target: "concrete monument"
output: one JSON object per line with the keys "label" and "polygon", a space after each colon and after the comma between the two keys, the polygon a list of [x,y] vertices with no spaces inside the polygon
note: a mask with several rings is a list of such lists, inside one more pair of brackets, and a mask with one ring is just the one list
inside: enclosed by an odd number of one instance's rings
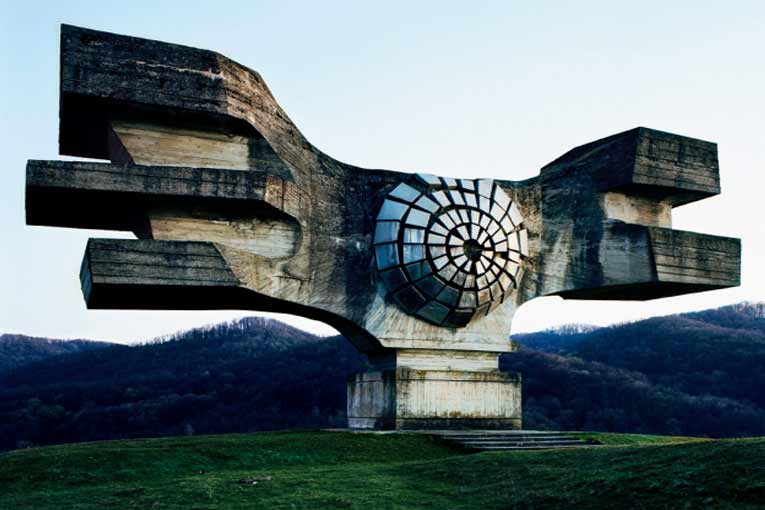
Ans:
{"label": "concrete monument", "polygon": [[720,193],[716,144],[645,128],[636,128],[575,148],[543,167],[537,177],[523,181],[461,179],[358,168],[338,161],[311,146],[277,103],[259,74],[215,52],[68,26],[61,27],[60,154],[110,162],[30,161],[27,168],[27,224],[132,231],[137,240],[91,239],[87,246],[80,277],[87,307],[103,309],[238,309],[291,313],[326,322],[341,331],[369,360],[371,368],[348,383],[348,418],[350,427],[411,429],[426,428],[520,428],[521,422],[520,377],[498,371],[498,355],[515,350],[508,333],[518,306],[535,297],[556,295],[568,299],[646,300],[739,285],[740,241],[671,229],[672,208]]}

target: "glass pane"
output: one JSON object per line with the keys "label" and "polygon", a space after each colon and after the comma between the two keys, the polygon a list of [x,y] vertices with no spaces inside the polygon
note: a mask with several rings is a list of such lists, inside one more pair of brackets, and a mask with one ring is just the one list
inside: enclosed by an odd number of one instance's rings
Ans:
{"label": "glass pane", "polygon": [[439,324],[445,319],[449,312],[449,309],[437,302],[432,301],[418,311],[418,315],[432,322]]}
{"label": "glass pane", "polygon": [[424,247],[423,245],[403,245],[403,258],[405,264],[421,260],[425,258]]}
{"label": "glass pane", "polygon": [[494,203],[491,208],[490,215],[497,221],[501,221],[502,218],[505,214],[505,209],[500,206],[496,203]]}
{"label": "glass pane", "polygon": [[492,196],[493,180],[489,179],[481,179],[477,181],[478,185],[478,193],[483,196],[489,198]]}
{"label": "glass pane", "polygon": [[446,249],[445,247],[441,245],[436,245],[438,246],[429,246],[429,252],[432,258],[436,258],[438,257],[446,254]]}
{"label": "glass pane", "polygon": [[455,227],[455,224],[451,217],[448,213],[439,216],[439,220],[444,226],[445,224],[446,229],[451,229]]}
{"label": "glass pane", "polygon": [[504,297],[504,294],[500,285],[498,281],[490,287],[492,298],[493,301],[498,302],[502,301]]}
{"label": "glass pane", "polygon": [[442,179],[447,187],[449,188],[453,188],[457,187],[457,181],[453,178],[447,177],[443,177]]}
{"label": "glass pane", "polygon": [[513,288],[513,283],[511,279],[506,273],[502,273],[499,278],[499,282],[504,291],[507,293]]}
{"label": "glass pane", "polygon": [[378,269],[385,269],[399,264],[398,254],[395,244],[385,244],[381,245],[377,245],[375,249]]}
{"label": "glass pane", "polygon": [[463,308],[469,308],[477,306],[477,294],[474,292],[463,292],[460,302],[459,306]]}
{"label": "glass pane", "polygon": [[475,311],[471,309],[466,310],[452,310],[447,318],[444,322],[444,326],[462,327],[468,324],[472,319],[475,315]]}
{"label": "glass pane", "polygon": [[517,206],[514,202],[510,208],[508,213],[514,225],[519,226],[523,219]]}
{"label": "glass pane", "polygon": [[443,235],[439,235],[431,233],[429,233],[427,239],[427,243],[433,245],[443,245],[446,243],[446,239]]}
{"label": "glass pane", "polygon": [[455,190],[451,190],[450,189],[449,194],[453,202],[458,205],[464,205],[465,201],[462,195],[459,191]]}
{"label": "glass pane", "polygon": [[459,292],[453,288],[446,286],[438,297],[438,300],[448,305],[455,306],[459,298]]}
{"label": "glass pane", "polygon": [[406,228],[404,232],[404,243],[413,243],[420,244],[424,243],[425,234],[425,230],[419,229]]}
{"label": "glass pane", "polygon": [[420,194],[419,192],[410,186],[404,183],[400,183],[390,194],[391,196],[395,197],[407,202],[414,202]]}
{"label": "glass pane", "polygon": [[416,283],[417,287],[426,295],[433,297],[437,296],[444,286],[444,285],[440,280],[436,278],[432,275],[430,275],[421,280]]}
{"label": "glass pane", "polygon": [[443,256],[433,260],[434,266],[435,264],[436,269],[440,269],[441,268],[448,262],[448,257],[445,255]]}
{"label": "glass pane", "polygon": [[425,298],[418,292],[414,286],[408,286],[394,294],[394,296],[405,309],[413,311],[416,310],[426,302]]}
{"label": "glass pane", "polygon": [[501,228],[500,224],[496,221],[492,220],[487,229],[487,232],[492,236],[496,234]]}
{"label": "glass pane", "polygon": [[501,188],[497,187],[494,198],[494,201],[498,204],[504,209],[507,209],[510,204],[510,200],[507,195]]}
{"label": "glass pane", "polygon": [[452,277],[453,277],[457,270],[452,264],[448,264],[441,269],[438,274],[444,281],[450,281]]}
{"label": "glass pane", "polygon": [[431,217],[429,213],[415,209],[411,209],[407,217],[406,223],[412,225],[426,227]]}
{"label": "glass pane", "polygon": [[490,211],[491,203],[489,199],[483,196],[482,195],[479,199],[479,207],[482,211],[487,213]]}
{"label": "glass pane", "polygon": [[431,274],[431,270],[430,265],[427,261],[421,261],[419,262],[413,263],[405,266],[407,272],[412,280],[418,280],[423,277]]}
{"label": "glass pane", "polygon": [[430,174],[421,173],[416,175],[420,181],[429,186],[441,186],[441,181],[437,176]]}
{"label": "glass pane", "polygon": [[464,198],[467,205],[473,207],[477,207],[477,203],[476,196],[472,193],[468,192],[464,192]]}
{"label": "glass pane", "polygon": [[398,237],[399,222],[389,221],[380,221],[376,223],[374,242],[376,244],[387,242],[396,241]]}
{"label": "glass pane", "polygon": [[381,209],[377,217],[377,220],[400,220],[408,208],[408,206],[402,203],[386,199],[383,204]]}
{"label": "glass pane", "polygon": [[523,255],[527,255],[528,253],[528,244],[527,233],[526,229],[524,229],[519,231],[520,243],[520,250]]}
{"label": "glass pane", "polygon": [[394,290],[402,286],[408,282],[404,274],[400,268],[397,267],[392,269],[381,272],[380,275],[389,290]]}
{"label": "glass pane", "polygon": [[448,230],[438,223],[434,223],[430,228],[430,231],[436,234],[440,234],[441,236],[445,236],[448,234]]}
{"label": "glass pane", "polygon": [[431,212],[435,212],[440,207],[436,203],[427,197],[423,195],[416,203],[415,205]]}
{"label": "glass pane", "polygon": [[432,194],[432,197],[443,207],[445,207],[451,205],[451,203],[448,199],[444,191],[437,191]]}
{"label": "glass pane", "polygon": [[516,233],[512,233],[508,238],[508,246],[510,250],[519,251],[520,251],[519,241],[518,238],[518,234]]}
{"label": "glass pane", "polygon": [[506,233],[510,233],[510,232],[514,231],[514,227],[508,216],[506,216],[502,219],[501,224]]}

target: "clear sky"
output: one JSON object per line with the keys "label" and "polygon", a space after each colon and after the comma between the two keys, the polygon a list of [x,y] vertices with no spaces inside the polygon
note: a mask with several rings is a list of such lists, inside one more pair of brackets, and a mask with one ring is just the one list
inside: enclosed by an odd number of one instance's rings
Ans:
{"label": "clear sky", "polygon": [[[80,294],[78,272],[87,237],[119,237],[115,233],[24,226],[24,180],[26,159],[57,159],[59,24],[65,23],[215,50],[260,72],[284,109],[313,144],[339,160],[367,167],[430,172],[453,177],[491,177],[520,180],[536,175],[540,167],[572,147],[640,125],[718,142],[723,195],[677,209],[672,217],[676,228],[743,238],[742,287],[648,302],[577,302],[544,297],[525,304],[516,315],[512,332],[536,330],[568,322],[603,324],[765,298],[765,190],[765,1],[568,1],[424,2],[150,1],[0,1],[0,303],[0,332],[130,342],[243,315],[238,312],[171,312],[87,311]],[[302,319],[283,316],[289,323],[320,333],[332,333],[329,327]]]}

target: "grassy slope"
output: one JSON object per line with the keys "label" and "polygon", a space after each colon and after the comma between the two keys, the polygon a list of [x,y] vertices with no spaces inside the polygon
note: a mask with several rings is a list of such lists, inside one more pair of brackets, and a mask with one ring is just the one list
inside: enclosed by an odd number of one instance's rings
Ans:
{"label": "grassy slope", "polygon": [[[578,508],[760,508],[765,499],[765,439],[701,441],[645,436],[596,435],[609,445],[628,444],[595,449],[537,452],[465,454],[418,435],[378,435],[325,432],[289,432],[123,441],[47,447],[0,454],[0,509],[185,508],[189,509],[412,508],[462,509],[473,508]],[[256,485],[236,483],[242,478],[262,478]]]}

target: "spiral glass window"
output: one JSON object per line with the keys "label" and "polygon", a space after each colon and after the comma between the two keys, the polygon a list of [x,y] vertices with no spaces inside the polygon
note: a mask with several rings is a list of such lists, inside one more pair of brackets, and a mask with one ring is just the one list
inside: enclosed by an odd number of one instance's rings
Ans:
{"label": "spiral glass window", "polygon": [[446,327],[464,327],[477,315],[484,315],[506,300],[517,287],[522,261],[527,254],[527,233],[517,204],[492,180],[458,180],[418,174],[417,183],[401,183],[388,194],[377,217],[374,239],[376,263],[380,277],[390,294],[403,309],[431,323]]}

